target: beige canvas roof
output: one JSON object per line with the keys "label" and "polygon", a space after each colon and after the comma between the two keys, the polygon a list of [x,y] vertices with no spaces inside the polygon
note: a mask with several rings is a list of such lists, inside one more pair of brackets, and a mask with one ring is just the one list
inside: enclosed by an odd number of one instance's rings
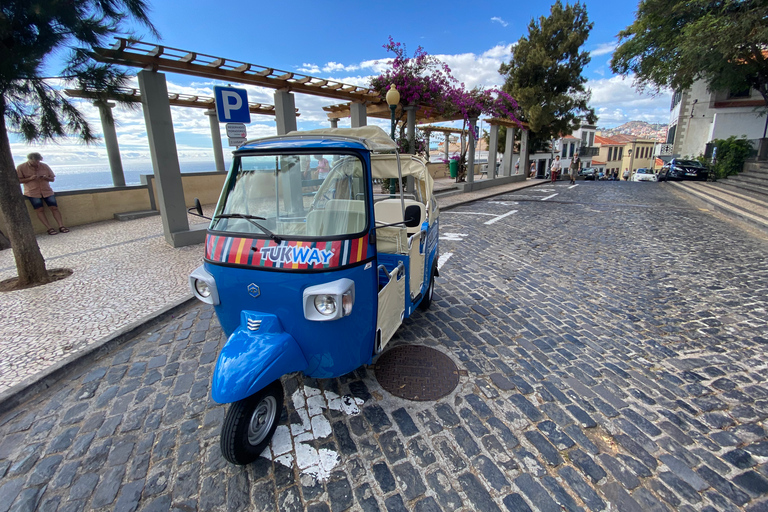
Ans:
{"label": "beige canvas roof", "polygon": [[286,134],[286,137],[296,136],[317,135],[325,135],[342,138],[357,139],[372,151],[392,151],[396,149],[395,143],[384,130],[377,126],[366,126],[357,128],[326,128],[313,130],[299,131],[293,131]]}

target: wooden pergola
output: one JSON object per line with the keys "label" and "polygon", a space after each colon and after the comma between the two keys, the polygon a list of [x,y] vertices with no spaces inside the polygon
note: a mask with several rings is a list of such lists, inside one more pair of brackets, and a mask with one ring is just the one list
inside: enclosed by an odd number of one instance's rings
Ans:
{"label": "wooden pergola", "polygon": [[[416,124],[428,122],[435,123],[456,121],[464,119],[460,114],[448,117],[436,117],[429,106],[419,106],[414,109]],[[351,103],[344,103],[323,107],[323,109],[330,120],[351,117]],[[389,120],[391,117],[391,112],[390,108],[384,100],[379,102],[371,103],[367,105],[367,115],[370,117]],[[396,118],[402,117],[403,113],[403,107],[398,105],[396,112]]]}
{"label": "wooden pergola", "polygon": [[95,48],[91,57],[98,61],[160,71],[179,73],[213,79],[265,87],[288,92],[296,92],[354,102],[379,102],[380,98],[377,92],[367,88],[335,81],[234,60],[125,38],[116,38],[118,42],[110,48]]}
{"label": "wooden pergola", "polygon": [[[94,90],[72,89],[67,89],[64,91],[67,96],[71,97],[95,100],[113,100],[127,102],[141,102],[141,94],[138,88],[129,88],[120,91],[105,98],[103,94]],[[206,109],[215,109],[215,102],[214,98],[194,95],[190,95],[179,93],[169,93],[168,97],[171,106],[176,106]],[[274,116],[275,114],[275,106],[267,104],[253,102],[249,102],[249,110],[252,114]],[[296,109],[298,117],[298,109]]]}

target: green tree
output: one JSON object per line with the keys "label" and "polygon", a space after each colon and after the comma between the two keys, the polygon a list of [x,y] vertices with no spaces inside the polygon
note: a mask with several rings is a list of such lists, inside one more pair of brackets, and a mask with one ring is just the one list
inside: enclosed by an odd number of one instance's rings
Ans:
{"label": "green tree", "polygon": [[[10,147],[8,131],[17,133],[27,142],[50,140],[64,136],[75,136],[86,143],[94,141],[95,137],[83,115],[61,93],[56,85],[62,82],[66,85],[102,91],[105,98],[126,83],[129,76],[115,66],[93,63],[88,53],[114,35],[127,34],[126,26],[130,23],[141,24],[157,36],[156,31],[146,15],[148,8],[144,0],[72,0],[65,2],[57,0],[4,0],[0,9],[0,112],[5,122],[0,125],[0,212],[5,219],[18,273],[17,288],[47,283],[50,279],[21,192]],[[46,77],[45,70],[51,65],[54,55],[69,50],[61,75],[54,78]]]}
{"label": "green tree", "polygon": [[687,89],[698,79],[705,80],[710,90],[742,91],[748,88],[758,89],[768,107],[768,34],[768,4],[763,0],[641,0],[634,23],[618,34],[620,44],[614,52],[611,64],[612,71],[625,75],[634,74],[636,83],[641,89],[648,86],[657,89],[668,87],[677,90]]}
{"label": "green tree", "polygon": [[597,119],[593,108],[589,107],[590,93],[585,87],[586,79],[581,73],[590,60],[589,52],[580,51],[594,25],[588,21],[586,7],[580,3],[565,6],[558,0],[552,6],[549,16],[530,20],[528,37],[523,36],[513,48],[511,62],[502,64],[499,72],[506,77],[503,90],[516,99],[521,110],[521,121],[527,122],[531,133],[529,143],[532,152],[544,149],[550,139],[569,134],[581,127],[582,117],[590,123],[595,123]]}

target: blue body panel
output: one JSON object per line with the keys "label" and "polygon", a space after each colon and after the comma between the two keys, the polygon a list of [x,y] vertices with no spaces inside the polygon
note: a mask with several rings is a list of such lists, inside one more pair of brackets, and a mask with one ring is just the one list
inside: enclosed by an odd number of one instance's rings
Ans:
{"label": "blue body panel", "polygon": [[[242,325],[229,338],[219,355],[212,379],[212,399],[219,403],[229,403],[241,400],[253,394],[287,373],[304,370],[307,366],[306,359],[295,340],[283,330],[277,317],[273,315],[245,311],[241,313]],[[258,330],[254,331],[249,326],[254,322],[259,322]]]}
{"label": "blue body panel", "polygon": [[[294,340],[305,361],[302,369],[309,377],[328,378],[340,376],[370,362],[373,354],[377,310],[376,299],[378,291],[374,264],[362,264],[349,268],[327,272],[313,272],[305,273],[259,270],[218,265],[205,262],[204,267],[215,279],[221,303],[214,308],[224,331],[228,336],[243,336],[237,332],[245,326],[247,314],[268,314],[276,317],[285,334]],[[351,315],[336,320],[328,321],[312,321],[305,319],[303,311],[303,291],[308,287],[333,281],[347,277],[355,282],[355,301]],[[251,283],[259,287],[259,295],[253,298],[248,289]],[[239,342],[233,342],[233,347],[238,346],[250,354],[257,353]],[[249,336],[247,342],[268,343],[260,339],[257,331],[256,336]],[[264,367],[265,363],[254,361],[253,365]],[[274,343],[286,343],[283,339]]]}

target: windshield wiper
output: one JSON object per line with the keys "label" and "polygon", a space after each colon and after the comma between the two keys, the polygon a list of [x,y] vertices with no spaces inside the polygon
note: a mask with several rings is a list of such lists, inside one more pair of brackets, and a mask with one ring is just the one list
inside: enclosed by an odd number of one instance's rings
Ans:
{"label": "windshield wiper", "polygon": [[244,219],[261,230],[277,243],[281,243],[282,239],[271,231],[254,220],[268,220],[263,217],[245,214],[234,213],[232,214],[221,214],[214,217],[214,220],[231,218]]}

